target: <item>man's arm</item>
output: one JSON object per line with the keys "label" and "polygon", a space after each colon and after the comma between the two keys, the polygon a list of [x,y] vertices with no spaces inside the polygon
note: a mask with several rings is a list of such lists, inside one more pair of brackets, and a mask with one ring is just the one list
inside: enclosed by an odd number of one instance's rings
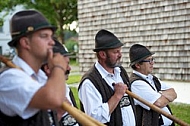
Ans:
{"label": "man's arm", "polygon": [[42,109],[49,109],[61,107],[65,97],[65,71],[67,66],[67,62],[66,62],[64,57],[60,54],[53,54],[52,49],[48,54],[48,65],[51,71],[51,73],[45,85],[38,90],[34,95],[29,104],[30,107]]}
{"label": "man's arm", "polygon": [[116,84],[114,84],[115,93],[114,94],[108,101],[109,108],[109,112],[110,114],[114,111],[121,99],[125,93],[125,92],[127,89],[127,85],[120,83]]}
{"label": "man's arm", "polygon": [[165,90],[161,92],[161,97],[160,98],[156,100],[154,104],[159,107],[161,108],[165,107],[168,103],[173,101],[173,100],[177,98],[177,95],[174,89],[172,88]]}
{"label": "man's arm", "polygon": [[168,99],[170,101],[168,102],[173,102],[177,97],[177,95],[174,89],[173,88],[169,88],[171,89],[165,90],[162,91],[162,95]]}
{"label": "man's arm", "polygon": [[85,113],[89,115],[99,121],[103,123],[109,122],[110,118],[109,110],[109,106],[108,103],[102,103],[102,99],[101,95],[89,79],[85,79],[87,80],[84,80],[82,86],[80,86],[78,94],[79,94],[79,98],[83,105]]}

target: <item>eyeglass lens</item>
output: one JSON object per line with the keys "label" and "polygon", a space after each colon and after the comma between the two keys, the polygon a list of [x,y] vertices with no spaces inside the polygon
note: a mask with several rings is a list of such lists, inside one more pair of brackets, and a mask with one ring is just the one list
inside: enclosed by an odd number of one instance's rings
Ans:
{"label": "eyeglass lens", "polygon": [[156,61],[154,60],[156,59],[152,58],[148,60],[143,60],[140,62],[147,62],[152,63]]}

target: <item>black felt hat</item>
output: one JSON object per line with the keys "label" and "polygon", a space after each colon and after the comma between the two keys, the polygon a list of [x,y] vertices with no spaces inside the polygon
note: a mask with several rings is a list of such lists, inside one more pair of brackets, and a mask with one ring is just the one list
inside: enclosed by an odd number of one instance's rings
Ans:
{"label": "black felt hat", "polygon": [[95,39],[95,49],[92,50],[95,52],[99,52],[97,51],[103,50],[117,48],[123,46],[123,42],[122,44],[119,39],[112,33],[104,29],[101,30],[96,34]]}
{"label": "black felt hat", "polygon": [[132,45],[129,51],[130,65],[131,66],[137,63],[150,56],[154,54],[154,52],[150,52],[145,46],[139,44],[136,44]]}
{"label": "black felt hat", "polygon": [[54,39],[55,43],[54,47],[53,48],[53,52],[56,53],[60,53],[65,56],[70,56],[70,54],[66,48],[67,47],[65,47],[56,39]]}
{"label": "black felt hat", "polygon": [[28,34],[29,33],[42,29],[49,28],[53,30],[51,31],[55,31],[56,29],[56,27],[51,25],[43,15],[39,12],[35,10],[22,10],[24,11],[20,11],[13,15],[13,16],[10,22],[10,30],[12,38],[13,39],[9,42],[8,43],[9,46],[14,47],[16,46],[16,42],[22,37]]}

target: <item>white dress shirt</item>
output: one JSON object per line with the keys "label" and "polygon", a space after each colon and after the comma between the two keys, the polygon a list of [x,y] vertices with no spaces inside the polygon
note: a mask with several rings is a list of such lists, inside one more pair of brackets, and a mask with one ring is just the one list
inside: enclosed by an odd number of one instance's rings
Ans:
{"label": "white dress shirt", "polygon": [[[79,99],[82,101],[85,112],[92,117],[99,121],[103,123],[106,123],[110,121],[109,107],[107,101],[106,103],[102,103],[102,96],[89,79],[85,79],[87,80],[84,80],[82,85],[79,90]],[[114,90],[112,83],[116,83],[121,82],[123,83],[123,81],[120,75],[120,71],[121,72],[119,67],[115,67],[114,70],[114,74],[109,73],[97,62],[96,61],[95,66],[101,75],[104,80],[105,78],[105,80],[110,87]],[[129,106],[121,108],[122,118],[123,122],[123,126],[135,126],[135,119],[132,107],[130,104]],[[127,95],[126,93],[125,95]]]}
{"label": "white dress shirt", "polygon": [[31,100],[34,95],[45,83],[47,79],[47,78],[44,72],[40,70],[36,75],[35,73],[32,69],[27,63],[17,56],[16,55],[13,59],[13,63],[21,68],[22,70],[14,68],[9,68],[11,69],[6,70],[0,74],[0,111],[9,116],[13,116],[18,115],[24,119],[30,118],[31,117],[36,114],[39,110],[40,109],[33,108],[29,108],[28,106]]}
{"label": "white dress shirt", "polygon": [[[144,81],[140,80],[138,80],[134,81],[131,85],[131,91],[142,98],[149,102],[153,104],[157,99],[161,97],[161,95],[157,90],[153,81],[153,77],[150,73],[148,76],[142,74],[137,71],[133,70],[135,71],[132,72],[139,76],[148,81],[152,86],[152,87]],[[144,104],[139,101],[135,99],[135,104],[138,105],[139,105],[148,110],[150,110],[150,108]],[[163,120],[165,125],[169,125],[173,122],[171,120],[162,115]],[[160,81],[161,85],[161,90],[166,90],[172,87],[170,87],[170,86]],[[169,113],[170,114],[171,114],[167,107],[164,107],[161,109]],[[152,88],[153,86],[154,90]]]}

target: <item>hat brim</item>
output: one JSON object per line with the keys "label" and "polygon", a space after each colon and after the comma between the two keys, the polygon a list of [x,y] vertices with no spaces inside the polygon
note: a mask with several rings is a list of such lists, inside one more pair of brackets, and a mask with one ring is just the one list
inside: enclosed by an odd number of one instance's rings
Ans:
{"label": "hat brim", "polygon": [[123,46],[123,43],[119,43],[115,45],[110,47],[101,47],[93,49],[94,52],[96,52],[104,50],[112,49],[117,48]]}
{"label": "hat brim", "polygon": [[72,54],[68,52],[64,52],[66,51],[62,52],[58,51],[60,52],[53,52],[55,53],[59,53],[64,56],[68,56],[68,57],[72,56]]}
{"label": "hat brim", "polygon": [[10,41],[9,40],[8,45],[11,47],[15,47],[16,42],[22,37],[30,33],[32,33],[39,30],[46,29],[51,29],[54,33],[56,31],[57,27],[51,25],[47,26],[48,25],[40,27],[39,27],[30,32],[24,33],[14,38]]}
{"label": "hat brim", "polygon": [[129,66],[132,66],[137,63],[141,61],[150,56],[155,54],[155,52],[151,52],[150,54],[143,57],[132,62],[131,62]]}

